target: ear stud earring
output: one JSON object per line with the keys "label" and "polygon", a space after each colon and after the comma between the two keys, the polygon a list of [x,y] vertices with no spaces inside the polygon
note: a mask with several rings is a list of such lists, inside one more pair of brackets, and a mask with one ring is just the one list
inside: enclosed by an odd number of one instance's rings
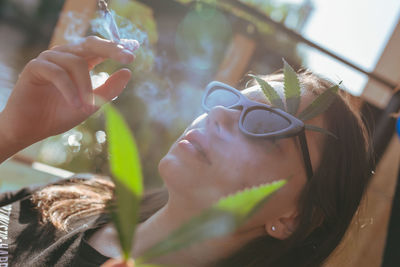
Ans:
{"label": "ear stud earring", "polygon": [[272,231],[276,231],[276,227],[274,226],[271,227]]}

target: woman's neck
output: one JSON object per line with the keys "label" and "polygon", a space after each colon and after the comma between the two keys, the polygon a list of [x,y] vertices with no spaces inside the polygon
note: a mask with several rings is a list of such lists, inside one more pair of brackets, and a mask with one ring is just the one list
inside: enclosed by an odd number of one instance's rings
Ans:
{"label": "woman's neck", "polygon": [[[228,237],[219,238],[189,246],[176,252],[170,253],[155,260],[154,263],[178,266],[207,266],[218,259],[229,255],[251,240],[265,233],[264,227],[260,227],[238,232]],[[179,206],[170,201],[165,206],[143,223],[138,226],[135,238],[135,246],[133,250],[133,254],[134,258],[138,258],[148,249],[160,241],[164,240],[167,236],[191,218],[200,212],[187,212],[194,210],[189,207],[184,207],[183,202],[179,200]]]}
{"label": "woman's neck", "polygon": [[[167,204],[144,222],[138,226],[135,236],[134,248],[132,252],[134,258],[138,258],[148,249],[157,243],[165,239],[169,234],[175,230],[187,220],[186,216],[182,216],[182,213],[172,208]],[[187,250],[168,254],[168,256],[161,257],[155,262],[166,264],[178,264],[184,266],[194,266],[191,264],[193,260],[190,254]],[[179,259],[179,262],[176,262],[175,259]]]}
{"label": "woman's neck", "polygon": [[[256,228],[249,231],[239,232],[233,235],[204,242],[191,246],[155,259],[152,263],[180,266],[206,266],[220,258],[227,256],[239,248],[252,239],[263,234],[263,228]],[[163,240],[172,232],[197,213],[195,212],[186,212],[194,210],[187,207],[174,205],[169,202],[167,204],[148,219],[137,227],[134,240],[134,247],[132,251],[133,258],[138,258],[148,249],[157,243]],[[88,241],[93,247],[106,256],[113,257],[120,257],[118,236],[112,224],[109,224],[92,235]]]}

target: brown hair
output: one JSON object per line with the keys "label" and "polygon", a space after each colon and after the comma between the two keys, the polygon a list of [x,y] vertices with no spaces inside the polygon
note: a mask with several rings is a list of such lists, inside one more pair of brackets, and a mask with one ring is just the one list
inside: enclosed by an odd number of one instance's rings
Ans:
{"label": "brown hair", "polygon": [[[216,263],[217,266],[259,266],[284,267],[320,266],[340,242],[356,211],[369,180],[370,169],[368,164],[369,160],[368,140],[366,131],[355,107],[352,97],[344,92],[340,92],[334,102],[324,114],[325,127],[339,138],[326,137],[323,143],[322,157],[313,177],[303,188],[298,204],[299,213],[298,226],[293,234],[287,240],[278,240],[268,236],[264,236],[252,241],[229,257]],[[50,222],[59,228],[67,229],[70,221],[81,217],[104,212],[107,201],[111,199],[113,187],[112,183],[99,179],[91,180],[75,180],[61,185],[50,185],[34,194],[33,201],[41,212],[43,221]],[[141,207],[141,221],[145,220],[167,203],[168,195],[165,189],[145,195]],[[309,72],[302,72],[297,75],[303,87],[307,90],[311,90],[314,95],[319,95],[334,84]],[[265,77],[270,81],[283,81],[283,75],[279,74]]]}
{"label": "brown hair", "polygon": [[[39,213],[41,223],[50,223],[58,229],[69,231],[71,224],[82,218],[101,214],[105,212],[109,201],[113,199],[114,184],[107,177],[96,175],[86,175],[78,174],[73,177],[55,184],[51,184],[36,192],[32,195],[31,199]],[[165,205],[168,199],[168,191],[164,188],[157,188],[159,189],[150,190],[145,193],[141,201],[140,209],[139,222],[142,222],[146,220]]]}

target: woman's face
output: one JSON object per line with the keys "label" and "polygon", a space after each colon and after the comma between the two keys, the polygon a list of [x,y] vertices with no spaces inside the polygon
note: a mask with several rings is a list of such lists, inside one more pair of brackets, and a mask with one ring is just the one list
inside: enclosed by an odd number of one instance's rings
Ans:
{"label": "woman's face", "polygon": [[[274,141],[264,139],[247,137],[239,130],[238,121],[242,110],[224,108],[219,106],[212,109],[208,114],[204,114],[199,117],[188,127],[180,138],[173,144],[168,153],[161,161],[159,165],[160,174],[168,189],[170,196],[170,201],[176,201],[191,211],[197,211],[209,206],[221,197],[236,191],[281,179],[289,179],[285,187],[272,197],[263,210],[272,218],[286,211],[295,210],[298,196],[306,181],[306,176],[302,156],[297,138],[285,138]],[[251,87],[241,92],[246,96],[253,100],[266,103],[265,97],[258,87]],[[314,169],[318,156],[318,150],[313,136],[307,136]],[[282,83],[272,83],[276,90],[282,91]],[[303,96],[302,104],[308,102],[308,96]]]}

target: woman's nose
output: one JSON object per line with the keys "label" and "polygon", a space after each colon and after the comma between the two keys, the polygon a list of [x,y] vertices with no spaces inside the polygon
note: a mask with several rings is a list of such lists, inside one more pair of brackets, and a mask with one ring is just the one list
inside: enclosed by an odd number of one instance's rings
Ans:
{"label": "woman's nose", "polygon": [[211,127],[218,132],[227,131],[231,132],[238,123],[238,122],[240,115],[240,110],[227,108],[223,106],[214,106],[208,113],[210,127]]}

